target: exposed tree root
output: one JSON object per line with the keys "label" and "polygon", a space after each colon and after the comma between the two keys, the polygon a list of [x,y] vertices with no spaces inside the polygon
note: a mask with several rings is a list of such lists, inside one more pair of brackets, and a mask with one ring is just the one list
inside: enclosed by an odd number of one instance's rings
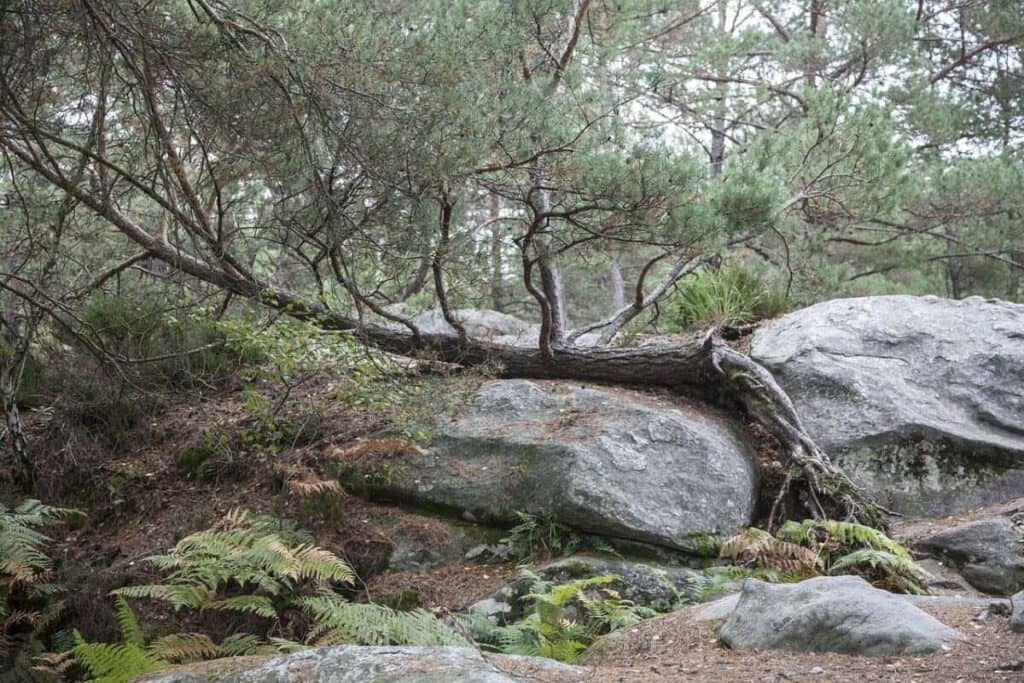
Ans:
{"label": "exposed tree root", "polygon": [[732,393],[742,402],[748,413],[776,437],[789,457],[789,468],[785,479],[774,501],[769,518],[769,527],[774,526],[781,503],[794,485],[799,485],[798,494],[814,518],[853,521],[880,529],[888,529],[887,514],[893,514],[870,499],[828,456],[807,433],[789,397],[776,381],[770,372],[747,356],[729,347],[714,334],[708,334],[705,343],[712,367],[726,382]]}

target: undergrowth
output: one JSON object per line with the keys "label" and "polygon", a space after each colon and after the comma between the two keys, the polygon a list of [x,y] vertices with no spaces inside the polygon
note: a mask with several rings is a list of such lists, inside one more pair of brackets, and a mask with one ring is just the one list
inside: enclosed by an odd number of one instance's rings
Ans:
{"label": "undergrowth", "polygon": [[55,625],[63,610],[60,588],[50,581],[54,564],[45,549],[50,540],[40,530],[80,514],[73,510],[47,506],[30,498],[12,509],[0,504],[0,678],[29,681],[42,678],[34,669],[33,659],[44,651],[48,634]]}
{"label": "undergrowth", "polygon": [[515,515],[520,522],[508,530],[507,534],[495,543],[482,546],[478,556],[503,561],[529,561],[569,555],[581,550],[593,550],[617,556],[618,552],[608,543],[597,537],[581,534],[570,526],[558,521],[554,515],[546,512],[534,514],[516,510]]}
{"label": "undergrowth", "polygon": [[633,625],[656,614],[653,610],[635,605],[607,586],[620,580],[614,573],[557,584],[548,581],[529,569],[522,569],[522,576],[530,581],[530,589],[523,599],[529,601],[529,606],[525,617],[510,625],[495,625],[483,619],[471,620],[472,627],[483,647],[508,654],[545,657],[572,664],[599,636]]}
{"label": "undergrowth", "polygon": [[[182,539],[169,553],[147,558],[165,577],[158,583],[123,587],[114,591],[122,637],[121,643],[87,643],[78,635],[69,657],[98,681],[118,683],[171,664],[226,656],[294,651],[307,647],[347,643],[385,645],[469,645],[469,641],[424,610],[401,612],[382,605],[352,603],[337,591],[355,580],[349,564],[329,551],[312,544],[309,534],[281,521],[235,509],[210,528]],[[186,612],[188,624],[214,624],[207,630],[172,633],[149,640],[130,606],[128,600],[151,600],[170,607],[175,613]],[[228,634],[219,633],[215,625],[232,624]],[[66,666],[68,662],[55,659],[55,666]],[[235,617],[217,621],[216,615]],[[248,625],[248,631],[237,628],[238,624]]]}
{"label": "undergrowth", "polygon": [[806,520],[802,522],[789,521],[777,530],[775,535],[760,529],[750,528],[729,539],[722,546],[721,557],[730,559],[735,566],[767,572],[762,578],[781,581],[796,581],[819,575],[856,574],[878,587],[897,592],[919,594],[926,592],[922,582],[924,573],[905,548],[877,529],[854,523],[829,520]]}

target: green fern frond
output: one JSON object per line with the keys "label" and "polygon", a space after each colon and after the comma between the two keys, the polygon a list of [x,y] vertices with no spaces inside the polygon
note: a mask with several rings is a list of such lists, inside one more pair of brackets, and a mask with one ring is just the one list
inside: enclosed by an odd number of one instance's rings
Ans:
{"label": "green fern frond", "polygon": [[170,662],[181,663],[204,660],[217,657],[226,653],[206,635],[199,633],[184,633],[182,634],[172,634],[156,640],[150,645],[149,650],[153,657]]}
{"label": "green fern frond", "polygon": [[267,651],[267,644],[262,639],[255,635],[239,633],[227,637],[220,643],[220,649],[225,656],[242,656],[260,654],[265,654]]}
{"label": "green fern frond", "polygon": [[313,618],[314,625],[310,634],[310,643],[318,645],[333,645],[351,643],[378,645],[466,646],[470,644],[464,637],[451,630],[430,613],[423,610],[408,612],[399,612],[382,605],[350,603],[336,596],[324,594],[298,601]]}
{"label": "green fern frond", "polygon": [[245,595],[209,602],[204,605],[204,609],[219,609],[253,614],[261,617],[272,618],[276,617],[277,612],[271,600],[263,596]]}
{"label": "green fern frond", "polygon": [[141,648],[145,646],[145,638],[136,616],[127,601],[123,596],[119,595],[115,597],[115,612],[120,629],[123,641],[127,644],[136,646]]}
{"label": "green fern frond", "polygon": [[144,674],[154,672],[164,667],[168,664],[158,659],[139,646],[126,643],[114,644],[85,642],[80,633],[76,631],[74,635],[76,644],[73,650],[76,659],[86,670],[94,683],[131,683]]}
{"label": "green fern frond", "polygon": [[925,592],[922,583],[924,572],[915,562],[908,558],[875,548],[864,548],[847,554],[834,561],[830,569],[830,574],[840,574],[853,572],[867,574],[874,584],[889,589],[914,594],[921,594]]}

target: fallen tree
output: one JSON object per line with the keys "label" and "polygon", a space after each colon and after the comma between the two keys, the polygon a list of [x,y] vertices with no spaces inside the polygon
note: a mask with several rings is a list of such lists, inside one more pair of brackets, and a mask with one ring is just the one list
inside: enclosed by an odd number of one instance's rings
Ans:
{"label": "fallen tree", "polygon": [[[455,182],[429,167],[420,176],[391,166],[388,150],[369,160],[359,148],[350,151],[336,121],[345,104],[361,112],[367,98],[342,99],[274,33],[222,3],[199,3],[180,34],[167,32],[164,15],[86,1],[79,3],[43,3],[44,12],[24,12],[7,21],[22,40],[9,41],[0,53],[0,148],[14,167],[58,193],[67,205],[117,230],[137,251],[92,280],[101,284],[145,258],[225,291],[327,329],[349,332],[387,352],[467,366],[491,365],[501,376],[579,380],[668,387],[695,398],[744,412],[777,439],[789,462],[772,518],[787,492],[794,492],[811,515],[885,526],[884,514],[829,459],[804,428],[788,397],[765,369],[727,345],[716,330],[667,345],[616,348],[608,345],[629,321],[648,309],[703,261],[704,228],[665,237],[676,225],[668,219],[695,201],[677,187],[672,173],[644,178],[631,159],[607,187],[570,186],[576,176],[559,179],[553,167],[593,125],[587,116],[569,142],[542,144],[543,130],[526,131],[537,151],[521,157],[484,156],[466,161]],[[483,188],[516,206],[522,283],[539,308],[541,326],[535,347],[504,345],[470,337],[451,313],[444,272],[451,260],[453,216],[460,181],[465,202]],[[380,268],[369,286],[359,284],[357,249],[379,258],[378,234],[391,231],[388,197],[411,212],[433,202],[439,209],[435,237],[425,239],[435,295],[454,334],[425,334],[411,320],[387,310]],[[565,329],[565,303],[557,257],[575,246],[599,241],[646,248],[651,256],[637,278],[633,300],[610,317],[571,333]],[[562,74],[571,61],[590,2],[576,0],[564,30],[556,32],[550,50],[553,61],[526,78],[550,82],[539,90],[542,103],[557,102]],[[262,120],[247,128],[242,112],[211,110],[208,72],[247,69],[252,82],[233,78],[223,82],[271,109],[274,127],[264,131]],[[251,264],[260,229],[268,232],[264,242],[306,269],[306,289],[279,286],[254,273]],[[297,148],[305,176],[274,203],[269,226],[240,227],[235,204],[266,201],[250,189],[278,187],[294,173]],[[73,118],[51,105],[52,81],[69,69],[83,88],[64,95],[82,107]],[[8,291],[57,317],[54,298],[8,279]],[[347,294],[351,305],[330,307],[307,292],[323,292],[327,276]],[[32,48],[57,42],[78,56],[49,61],[57,52]],[[647,288],[645,281],[659,263],[670,264],[657,286]],[[595,346],[577,346],[584,332],[603,330]],[[749,235],[723,235],[726,245],[749,240]],[[378,112],[391,110],[373,105],[367,118],[374,124]],[[804,195],[783,202],[779,211],[790,210]],[[198,57],[192,43],[208,39]],[[638,187],[618,192],[618,185],[632,182]],[[394,174],[375,183],[375,174]]]}

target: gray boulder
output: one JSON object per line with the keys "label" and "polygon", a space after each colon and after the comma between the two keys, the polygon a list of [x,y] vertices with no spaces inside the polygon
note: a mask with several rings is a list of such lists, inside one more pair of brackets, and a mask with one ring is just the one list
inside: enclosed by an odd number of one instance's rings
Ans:
{"label": "gray boulder", "polygon": [[940,558],[957,567],[962,577],[978,590],[995,595],[1008,595],[1024,587],[1024,540],[1009,518],[997,517],[963,524],[922,539],[915,545],[916,549]]}
{"label": "gray boulder", "polygon": [[974,297],[957,301],[933,297],[881,296],[828,301],[800,310],[769,323],[754,335],[750,355],[769,369],[792,398],[810,433],[860,485],[893,509],[916,514],[944,514],[974,506],[1013,499],[1024,489],[1024,305]]}
{"label": "gray boulder", "polygon": [[1024,589],[1011,597],[1011,603],[1010,626],[1013,631],[1019,633],[1024,633]]}
{"label": "gray boulder", "polygon": [[[504,343],[516,345],[536,344],[539,332],[539,326],[524,321],[514,316],[488,309],[457,309],[452,311],[453,315],[463,326],[468,336]],[[410,319],[424,334],[454,334],[455,330],[446,321],[441,309],[432,309],[413,315]]]}
{"label": "gray boulder", "polygon": [[723,643],[735,649],[770,649],[880,656],[930,653],[964,637],[906,600],[870,585],[859,576],[816,577],[796,584],[770,584],[754,579],[746,580],[735,607],[720,629],[719,636]]}
{"label": "gray boulder", "polygon": [[249,657],[215,661],[190,666],[149,679],[155,683],[289,683],[513,683],[528,681],[568,682],[584,680],[586,670],[545,659],[526,657],[486,656],[472,648],[446,647],[343,646],[309,650],[272,658]]}
{"label": "gray boulder", "polygon": [[453,415],[439,417],[427,453],[373,457],[346,464],[340,476],[347,489],[368,495],[457,511],[473,519],[494,523],[514,523],[517,511],[549,514],[556,520],[588,532],[697,552],[712,547],[707,536],[730,533],[751,521],[755,501],[756,473],[750,449],[731,420],[706,408],[660,400],[635,392],[561,383],[510,380],[485,382],[471,403]]}

